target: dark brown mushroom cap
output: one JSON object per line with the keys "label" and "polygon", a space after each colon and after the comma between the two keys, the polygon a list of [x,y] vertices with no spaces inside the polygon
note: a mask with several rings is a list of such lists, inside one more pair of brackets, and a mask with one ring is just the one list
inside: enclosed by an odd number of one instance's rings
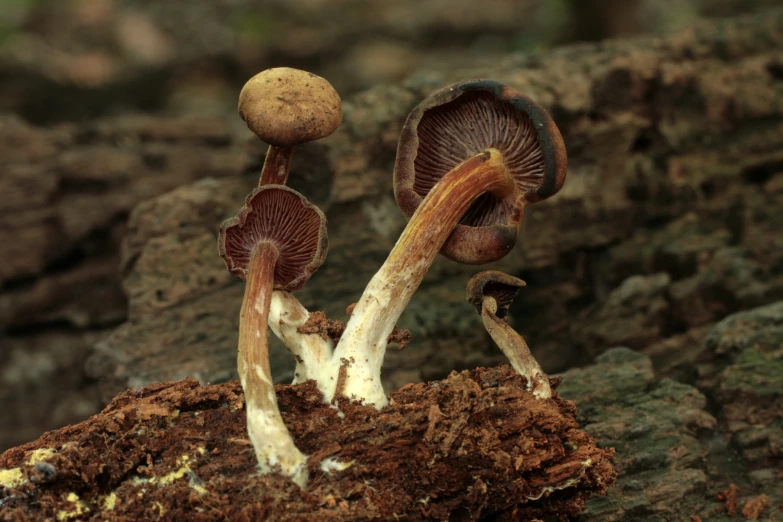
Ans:
{"label": "dark brown mushroom cap", "polygon": [[558,193],[565,180],[567,163],[565,146],[557,126],[545,110],[524,95],[498,82],[485,80],[477,80],[449,86],[431,95],[412,111],[405,122],[399,142],[394,173],[394,188],[396,201],[406,217],[410,218],[433,186],[447,173],[463,161],[489,148],[495,148],[502,154],[505,165],[515,181],[520,194],[501,201],[489,194],[482,195],[466,213],[440,252],[448,258],[468,264],[482,264],[502,258],[514,247],[523,209],[518,201],[537,202]]}
{"label": "dark brown mushroom cap", "polygon": [[502,319],[506,317],[509,309],[520,288],[527,284],[522,280],[499,271],[487,270],[474,275],[469,282],[466,289],[467,297],[467,301],[474,306],[478,313],[482,314],[483,301],[484,297],[493,297],[497,304],[497,310],[495,314],[498,318]]}
{"label": "dark brown mushroom cap", "polygon": [[265,70],[251,78],[244,86],[240,94],[238,106],[239,114],[253,132],[268,144],[280,147],[292,146],[326,137],[336,130],[342,119],[342,104],[338,93],[326,79],[311,73],[293,68],[281,67]]}
{"label": "dark brown mushroom cap", "polygon": [[326,218],[319,208],[310,203],[299,193],[285,186],[277,185],[266,185],[255,189],[247,197],[246,204],[235,217],[230,218],[222,224],[219,236],[219,252],[230,271],[244,280],[247,275],[247,269],[253,249],[262,242],[270,242],[277,248],[279,255],[275,268],[274,288],[287,291],[300,289],[324,261],[328,247]]}

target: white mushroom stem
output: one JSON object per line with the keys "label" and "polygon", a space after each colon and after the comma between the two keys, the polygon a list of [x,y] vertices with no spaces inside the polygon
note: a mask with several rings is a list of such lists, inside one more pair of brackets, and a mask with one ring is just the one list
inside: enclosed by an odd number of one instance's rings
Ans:
{"label": "white mushroom stem", "polygon": [[307,322],[310,314],[304,306],[290,292],[282,291],[273,291],[271,300],[268,323],[271,330],[283,343],[297,361],[292,384],[298,384],[314,378],[321,387],[323,381],[329,378],[323,373],[331,357],[334,347],[333,341],[315,333],[300,333],[298,329]]}
{"label": "white mushroom stem", "polygon": [[305,487],[308,477],[306,458],[296,446],[282,419],[277,403],[270,368],[268,346],[268,319],[273,290],[274,272],[279,253],[272,243],[262,242],[253,251],[247,271],[247,281],[240,316],[238,355],[238,371],[245,396],[248,434],[255,451],[260,470],[263,474],[279,471],[288,476],[301,487]]}
{"label": "white mushroom stem", "polygon": [[369,283],[355,307],[330,364],[330,375],[334,377],[345,371],[341,389],[331,388],[327,398],[338,393],[374,406],[379,409],[389,403],[381,384],[380,373],[388,338],[394,327],[439,251],[461,218],[479,196],[489,192],[502,199],[515,191],[514,182],[506,172],[500,152],[493,148],[467,160],[446,174],[431,190],[419,206],[383,265]]}
{"label": "white mushroom stem", "polygon": [[259,182],[259,187],[270,184],[285,185],[290,171],[292,158],[295,146],[281,147],[270,145],[266,155]]}
{"label": "white mushroom stem", "polygon": [[497,302],[494,297],[488,296],[483,298],[481,316],[486,329],[494,341],[509,360],[512,366],[518,373],[526,378],[529,392],[530,390],[536,398],[545,399],[552,397],[549,379],[535,359],[523,337],[504,321],[497,317]]}

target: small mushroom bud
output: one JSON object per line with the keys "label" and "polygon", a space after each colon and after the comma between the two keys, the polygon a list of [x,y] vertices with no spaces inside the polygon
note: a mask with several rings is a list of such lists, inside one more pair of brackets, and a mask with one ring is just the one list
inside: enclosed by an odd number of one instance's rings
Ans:
{"label": "small mushroom bud", "polygon": [[528,387],[538,399],[551,398],[551,390],[548,377],[534,358],[525,340],[507,324],[508,311],[520,288],[525,286],[525,282],[502,272],[489,270],[478,273],[467,284],[467,301],[477,309],[489,334],[508,359],[515,370],[527,379]]}
{"label": "small mushroom bud", "polygon": [[240,115],[250,129],[262,140],[270,145],[261,174],[259,185],[274,184],[285,185],[289,174],[292,155],[296,145],[326,137],[336,130],[342,119],[342,106],[340,96],[326,79],[308,72],[286,67],[265,70],[253,77],[244,85],[239,97],[238,109]]}
{"label": "small mushroom bud", "polygon": [[327,251],[326,219],[321,211],[292,189],[276,185],[267,185],[256,189],[248,196],[246,205],[236,216],[225,221],[221,227],[219,239],[219,251],[230,271],[246,281],[246,287],[240,315],[238,358],[238,371],[246,399],[248,435],[254,447],[259,466],[263,472],[271,472],[277,467],[303,488],[307,481],[306,458],[296,447],[283,421],[278,408],[270,369],[268,345],[268,319],[273,289],[290,290],[300,289],[323,262]]}

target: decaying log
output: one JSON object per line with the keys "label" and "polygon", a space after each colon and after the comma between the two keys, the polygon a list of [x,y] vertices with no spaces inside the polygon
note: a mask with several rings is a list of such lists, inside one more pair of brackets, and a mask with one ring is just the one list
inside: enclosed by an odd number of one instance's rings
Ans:
{"label": "decaying log", "polygon": [[[246,431],[242,391],[238,382],[200,387],[195,379],[159,384],[121,394],[99,415],[79,425],[49,433],[40,440],[0,455],[1,481],[9,490],[8,517],[62,518],[64,513],[75,513],[83,518],[118,520],[164,517],[169,519],[314,521],[405,520],[450,520],[468,515],[473,519],[527,520],[551,517],[564,519],[579,514],[590,495],[604,493],[615,481],[611,449],[601,449],[576,425],[574,404],[555,395],[542,401],[524,389],[527,383],[508,366],[452,373],[445,381],[405,386],[393,395],[393,403],[382,410],[341,401],[338,408],[324,403],[313,382],[276,388],[282,415],[298,447],[307,454],[310,480],[304,491],[282,474],[258,475]],[[41,460],[53,470],[44,484],[36,477]]]}

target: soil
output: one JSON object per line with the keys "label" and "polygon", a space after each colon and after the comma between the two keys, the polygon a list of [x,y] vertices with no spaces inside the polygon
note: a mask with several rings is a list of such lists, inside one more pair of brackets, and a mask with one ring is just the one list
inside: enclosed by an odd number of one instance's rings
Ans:
{"label": "soil", "polygon": [[309,456],[310,483],[304,491],[280,475],[258,475],[246,430],[242,391],[238,382],[201,386],[195,378],[159,384],[119,394],[104,411],[81,424],[45,434],[37,441],[0,454],[1,482],[8,486],[0,497],[0,521],[42,520],[275,520],[279,521],[418,520],[504,520],[565,519],[579,514],[590,495],[605,493],[614,482],[613,449],[602,449],[576,425],[576,406],[555,393],[552,400],[537,400],[524,389],[525,380],[507,366],[453,373],[444,381],[407,385],[392,395],[392,403],[381,411],[343,400],[338,408],[323,404],[313,382],[276,388],[282,414],[299,448]]}

